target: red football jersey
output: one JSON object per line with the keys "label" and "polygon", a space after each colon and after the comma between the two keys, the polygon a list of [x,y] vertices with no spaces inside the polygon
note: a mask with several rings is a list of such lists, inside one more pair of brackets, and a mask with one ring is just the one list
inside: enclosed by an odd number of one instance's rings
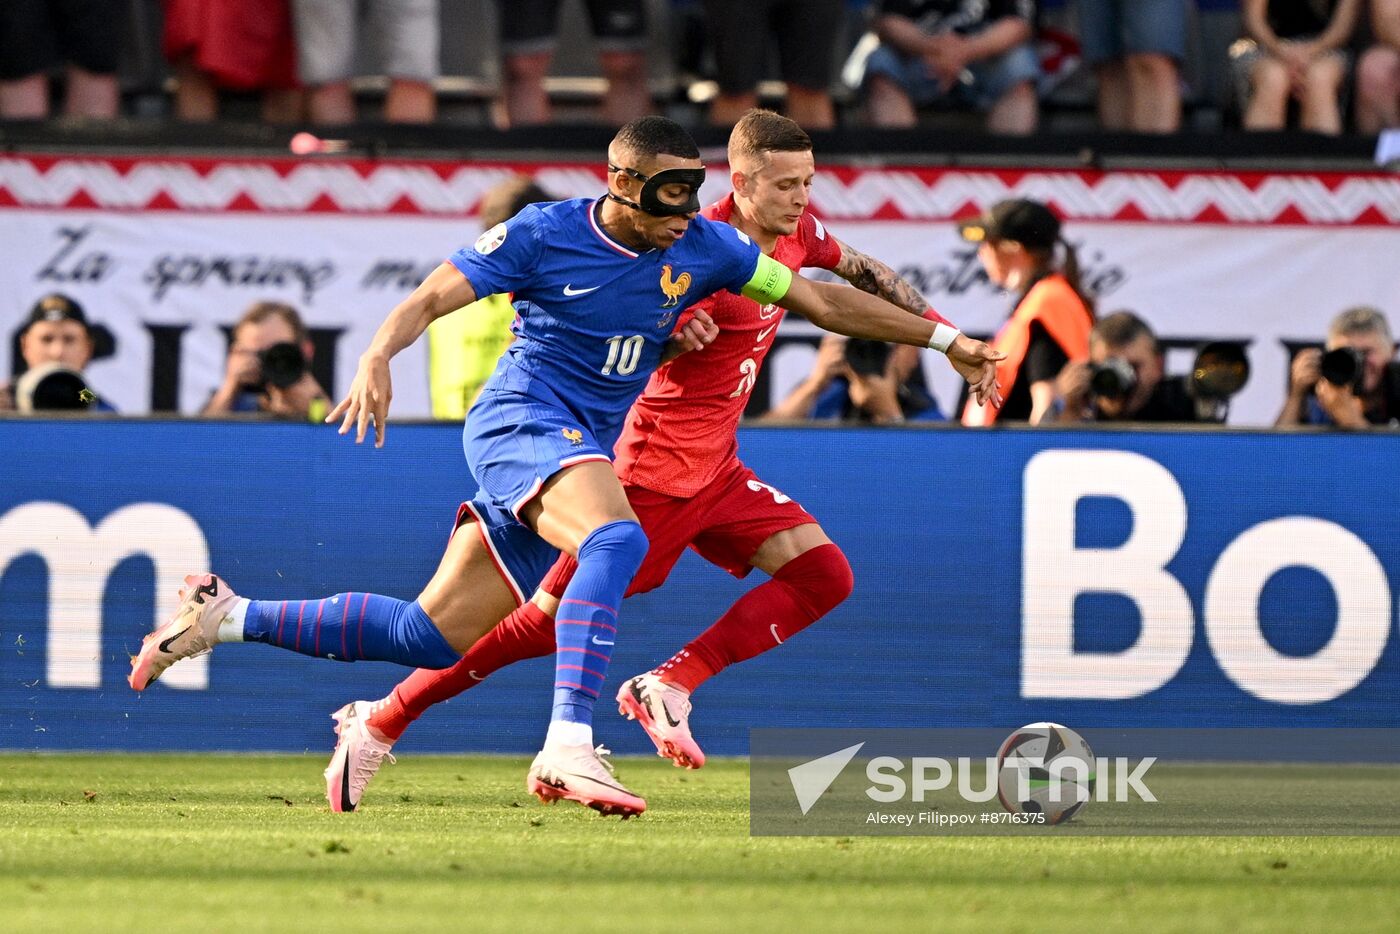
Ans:
{"label": "red football jersey", "polygon": [[[712,317],[721,332],[714,342],[702,350],[686,353],[657,370],[632,408],[615,449],[615,472],[625,482],[672,496],[693,497],[737,456],[736,430],[785,310],[775,305],[765,305],[729,292],[719,292],[696,304]],[[811,213],[804,213],[795,233],[778,238],[772,257],[795,271],[805,267],[835,268],[842,256],[838,244]],[[727,223],[734,207],[732,194],[702,212],[710,219]]]}

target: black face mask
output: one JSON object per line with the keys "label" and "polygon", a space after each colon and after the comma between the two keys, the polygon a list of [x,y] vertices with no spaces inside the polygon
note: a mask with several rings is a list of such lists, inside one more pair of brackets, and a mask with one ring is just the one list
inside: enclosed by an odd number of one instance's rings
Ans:
{"label": "black face mask", "polygon": [[[644,183],[640,193],[639,202],[630,201],[609,192],[607,197],[616,202],[656,217],[678,216],[697,212],[700,208],[699,193],[707,171],[703,168],[676,168],[663,170],[651,176],[644,175],[633,169],[609,164],[609,171],[621,171],[636,180]],[[672,204],[660,199],[658,192],[663,187],[676,184],[688,186],[689,192],[687,200],[681,204]]]}

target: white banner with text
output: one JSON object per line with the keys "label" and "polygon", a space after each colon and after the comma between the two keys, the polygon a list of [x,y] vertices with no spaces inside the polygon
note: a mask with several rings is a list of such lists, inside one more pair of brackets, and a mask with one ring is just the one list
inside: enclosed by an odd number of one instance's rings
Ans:
{"label": "white banner with text", "polygon": [[[14,336],[36,298],[57,290],[77,299],[114,337],[113,353],[90,366],[91,384],[122,412],[197,411],[221,379],[227,328],[256,300],[275,299],[297,306],[334,362],[334,395],[346,390],[359,354],[392,306],[451,251],[476,239],[476,209],[483,191],[517,171],[529,174],[560,197],[601,193],[603,176],[593,165],[264,160],[107,159],[17,156],[0,159],[0,335],[0,379],[15,371]],[[1213,339],[1246,340],[1254,375],[1231,409],[1232,424],[1268,424],[1282,402],[1291,347],[1321,340],[1329,320],[1346,306],[1375,305],[1400,324],[1400,177],[1368,175],[871,169],[821,168],[813,188],[813,209],[842,240],[888,263],[922,291],[932,304],[970,333],[992,334],[1010,310],[1011,298],[992,288],[950,222],[1010,195],[1048,200],[1064,218],[1102,313],[1128,308],[1142,315],[1173,348],[1168,369],[1182,371],[1194,343]],[[815,329],[789,320],[767,382],[768,399],[779,398],[810,366]],[[404,352],[395,365],[395,415],[422,418],[429,413],[425,348]],[[945,412],[956,403],[957,381],[931,352],[926,367]],[[705,198],[723,196],[728,175],[712,166]]]}

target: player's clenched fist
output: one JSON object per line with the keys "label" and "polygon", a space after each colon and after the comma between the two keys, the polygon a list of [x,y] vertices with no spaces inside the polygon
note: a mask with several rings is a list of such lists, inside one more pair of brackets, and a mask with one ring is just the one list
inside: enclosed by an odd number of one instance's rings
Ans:
{"label": "player's clenched fist", "polygon": [[375,428],[375,448],[383,447],[389,405],[392,395],[390,370],[387,358],[376,355],[367,354],[361,357],[350,389],[347,395],[326,418],[326,423],[332,423],[344,417],[338,434],[345,435],[353,424],[357,426],[355,444],[363,443],[371,419]]}
{"label": "player's clenched fist", "polygon": [[702,349],[711,343],[718,337],[720,330],[708,313],[699,307],[692,310],[692,317],[681,325],[673,335],[663,354],[663,362],[668,362],[683,353]]}

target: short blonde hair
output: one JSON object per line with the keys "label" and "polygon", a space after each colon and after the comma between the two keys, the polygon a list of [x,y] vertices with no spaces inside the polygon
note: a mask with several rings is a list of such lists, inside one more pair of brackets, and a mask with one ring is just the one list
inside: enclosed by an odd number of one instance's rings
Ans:
{"label": "short blonde hair", "polygon": [[810,136],[794,121],[773,111],[755,107],[746,112],[735,125],[730,136],[728,146],[728,157],[731,165],[744,158],[757,159],[766,164],[766,154],[772,152],[808,152],[813,148]]}

